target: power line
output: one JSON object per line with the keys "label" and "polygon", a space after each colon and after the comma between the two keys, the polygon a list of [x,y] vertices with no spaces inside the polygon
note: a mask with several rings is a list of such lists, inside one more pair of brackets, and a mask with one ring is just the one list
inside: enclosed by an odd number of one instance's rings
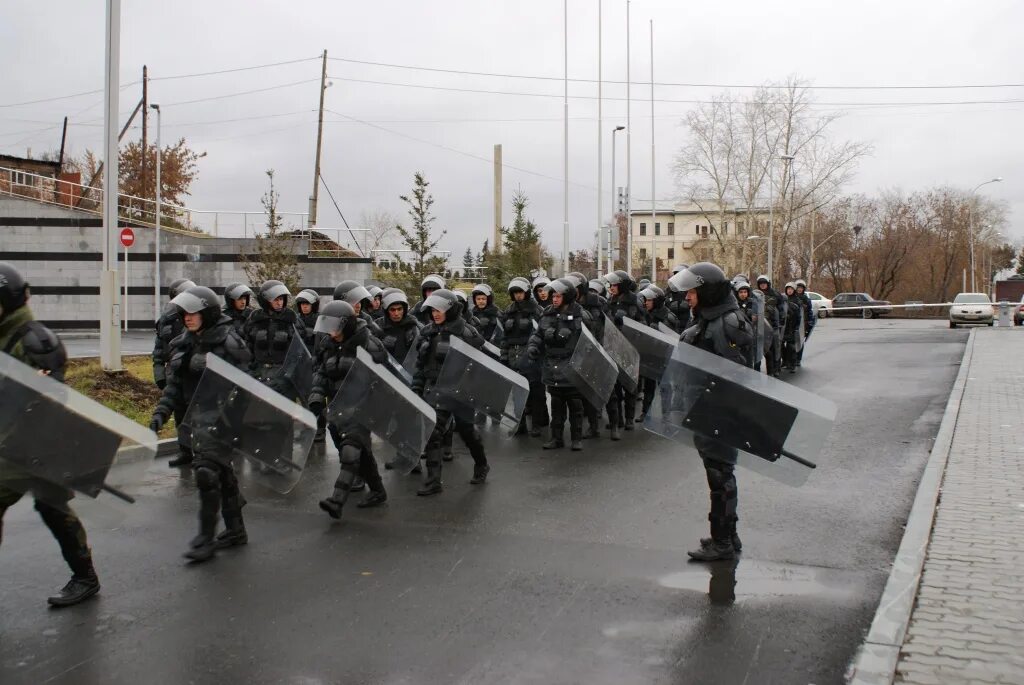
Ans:
{"label": "power line", "polygon": [[[7,108],[25,106],[63,100],[103,93],[104,89],[94,90],[59,96],[17,103],[12,103],[0,104],[0,108]],[[141,81],[137,80],[120,86],[120,90],[139,84]]]}
{"label": "power line", "polygon": [[155,77],[149,77],[150,82],[159,81],[175,80],[201,77],[254,70],[306,62],[321,59],[320,55],[314,57],[264,64],[205,72]]}
{"label": "power line", "polygon": [[[488,72],[407,65],[335,57],[329,57],[329,61],[334,61],[371,66],[449,74],[548,81],[562,82],[564,77]],[[1024,83],[1005,83],[1003,84],[952,84],[930,85],[861,85],[851,86],[829,85],[810,85],[802,87],[812,90],[900,90],[1013,88],[1024,87]],[[762,84],[731,84],[711,83],[655,82],[656,86],[678,87],[754,89],[758,88],[775,89],[789,89],[788,85]],[[587,83],[598,83],[598,79],[576,78],[568,78],[570,82]],[[627,81],[602,79],[602,84],[625,85]],[[633,81],[632,85],[650,85],[650,82],[640,82]]]}
{"label": "power line", "polygon": [[[393,82],[332,76],[332,79],[350,82],[398,87],[455,92],[526,97],[556,98],[561,99],[562,95],[555,94],[512,91],[489,90]],[[969,105],[1014,104],[1024,102],[1024,99],[997,100],[913,102],[821,102],[807,103],[813,106],[850,107],[895,107],[918,106]],[[655,98],[654,102],[684,104],[711,104],[713,100],[699,99],[677,99]],[[597,100],[597,96],[583,95],[568,95],[569,99],[586,100]],[[603,101],[626,101],[626,98],[605,96]],[[630,98],[635,102],[650,102],[650,98]]]}
{"label": "power line", "polygon": [[314,78],[257,89],[195,99],[162,104],[161,107],[166,108],[189,104],[225,99],[258,93],[276,90],[314,82],[319,82],[320,78]]}

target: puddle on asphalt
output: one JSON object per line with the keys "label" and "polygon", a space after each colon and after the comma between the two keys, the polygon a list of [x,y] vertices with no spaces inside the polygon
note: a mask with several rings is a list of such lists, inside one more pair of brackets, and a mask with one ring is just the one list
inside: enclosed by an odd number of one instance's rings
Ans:
{"label": "puddle on asphalt", "polygon": [[730,603],[736,601],[784,596],[825,596],[833,598],[855,596],[858,591],[857,583],[850,581],[849,575],[832,569],[754,561],[738,560],[688,565],[685,570],[666,575],[658,579],[659,584],[664,587],[708,594],[712,602]]}

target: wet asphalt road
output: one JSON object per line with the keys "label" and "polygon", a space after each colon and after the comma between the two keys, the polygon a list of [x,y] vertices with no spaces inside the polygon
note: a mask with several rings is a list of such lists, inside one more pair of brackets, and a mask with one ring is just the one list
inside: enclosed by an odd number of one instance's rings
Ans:
{"label": "wet asphalt road", "polygon": [[[82,332],[76,331],[61,336],[70,358],[99,357],[99,332]],[[153,352],[154,333],[150,331],[142,331],[132,330],[121,335],[121,350],[123,355],[149,355]]]}
{"label": "wet asphalt road", "polygon": [[803,488],[790,488],[747,472],[739,472],[742,557],[737,563],[689,564],[685,553],[707,529],[707,487],[695,453],[640,430],[618,444],[588,441],[584,452],[541,452],[538,440],[504,440],[490,433],[492,476],[484,487],[469,486],[471,462],[456,440],[456,461],[445,471],[446,493],[426,500],[414,496],[417,479],[387,472],[390,502],[378,510],[347,509],[344,521],[334,523],[315,507],[337,472],[335,453],[311,457],[310,471],[288,498],[248,490],[250,546],[223,552],[212,563],[186,568],[180,555],[193,532],[197,503],[192,484],[161,463],[135,513],[114,528],[92,524],[89,531],[104,589],[97,599],[66,611],[49,611],[42,599],[67,579],[56,545],[25,501],[8,512],[0,560],[0,683],[607,683],[838,683],[872,618],[968,336],[943,322],[825,320],[812,338],[795,384],[836,401],[839,417],[818,469]]}

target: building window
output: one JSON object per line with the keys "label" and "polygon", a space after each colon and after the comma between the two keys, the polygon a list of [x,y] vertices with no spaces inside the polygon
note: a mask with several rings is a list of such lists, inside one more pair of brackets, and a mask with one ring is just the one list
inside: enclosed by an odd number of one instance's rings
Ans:
{"label": "building window", "polygon": [[722,229],[722,235],[728,235],[728,224],[727,222],[723,222]]}
{"label": "building window", "polygon": [[667,250],[667,259],[670,260],[674,260],[674,248],[669,247]]}
{"label": "building window", "polygon": [[707,226],[701,226],[701,233],[704,237],[708,235],[709,227]]}
{"label": "building window", "polygon": [[646,223],[640,223],[639,234],[639,235],[644,236],[646,235]]}
{"label": "building window", "polygon": [[674,222],[668,222],[667,225],[667,235],[672,236],[674,236]]}
{"label": "building window", "polygon": [[743,234],[745,231],[745,221],[738,221],[737,224],[737,230],[738,234]]}
{"label": "building window", "polygon": [[655,229],[655,236],[659,236],[660,234],[660,223],[656,222],[654,225]]}
{"label": "building window", "polygon": [[639,250],[641,260],[646,260],[647,256],[647,251],[644,247]]}
{"label": "building window", "polygon": [[23,171],[11,170],[11,181],[12,185],[23,186],[27,186],[31,187],[35,185],[35,177],[26,172]]}
{"label": "building window", "polygon": [[696,235],[700,235],[700,225],[696,225],[695,228],[695,233]]}

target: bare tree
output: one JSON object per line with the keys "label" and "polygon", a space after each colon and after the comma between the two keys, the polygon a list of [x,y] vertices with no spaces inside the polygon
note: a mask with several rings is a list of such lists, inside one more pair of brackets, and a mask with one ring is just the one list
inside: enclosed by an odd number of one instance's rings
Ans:
{"label": "bare tree", "polygon": [[396,249],[400,243],[400,238],[397,228],[399,220],[394,214],[380,209],[362,212],[357,226],[364,231],[360,240],[363,244],[366,256],[372,257],[376,250]]}

